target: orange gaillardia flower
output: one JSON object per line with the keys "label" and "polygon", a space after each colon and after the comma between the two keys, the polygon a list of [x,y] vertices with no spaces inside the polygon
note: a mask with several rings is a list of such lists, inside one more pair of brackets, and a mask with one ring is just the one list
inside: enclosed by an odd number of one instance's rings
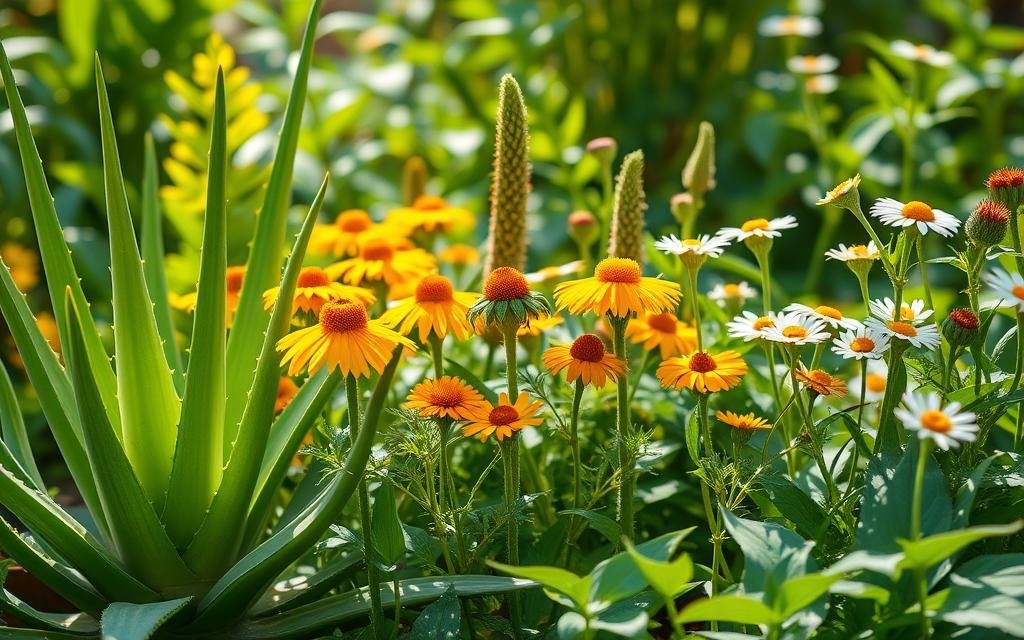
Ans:
{"label": "orange gaillardia flower", "polygon": [[[340,212],[333,224],[317,225],[310,240],[310,251],[315,254],[329,254],[340,257],[354,256],[358,255],[360,243],[370,236],[382,234],[381,225],[376,224],[365,210],[357,209],[350,209]],[[405,233],[404,229],[389,229],[388,231],[401,234]]]}
{"label": "orange gaillardia flower", "polygon": [[439,231],[449,231],[456,227],[467,228],[474,226],[475,219],[472,213],[466,209],[449,205],[443,198],[435,195],[421,195],[414,200],[412,207],[403,207],[390,211],[385,222],[398,227],[403,227],[411,231],[422,230],[428,232]]}
{"label": "orange gaillardia flower", "polygon": [[659,313],[648,313],[631,320],[626,328],[625,336],[637,345],[643,343],[643,347],[647,352],[658,346],[662,358],[691,353],[696,350],[697,346],[695,328],[685,322],[678,320],[672,312],[661,312]]}
{"label": "orange gaillardia flower", "polygon": [[8,242],[0,246],[0,259],[9,270],[16,288],[23,293],[27,292],[39,283],[39,255],[33,250],[13,242]]}
{"label": "orange gaillardia flower", "polygon": [[340,278],[347,284],[357,286],[366,283],[384,281],[388,286],[405,285],[436,271],[436,260],[432,255],[419,248],[409,248],[404,239],[391,236],[372,235],[359,243],[359,252],[357,256],[328,266],[325,270],[332,279]]}
{"label": "orange gaillardia flower", "polygon": [[559,309],[567,308],[573,314],[592,312],[598,315],[608,314],[620,318],[643,312],[656,313],[675,309],[681,294],[679,285],[659,278],[642,277],[640,265],[630,258],[607,258],[597,264],[593,277],[558,284],[554,292],[555,300]]}
{"label": "orange gaillardia flower", "polygon": [[528,394],[520,393],[515,403],[511,403],[507,394],[503,392],[499,395],[499,400],[496,405],[486,402],[480,409],[475,411],[467,418],[468,422],[464,428],[464,435],[468,437],[472,436],[484,441],[493,434],[501,441],[508,437],[512,437],[514,433],[528,427],[540,425],[542,419],[534,416],[544,403],[540,400],[532,401]]}
{"label": "orange gaillardia flower", "polygon": [[816,369],[814,370],[799,370],[795,372],[795,376],[800,383],[818,395],[827,396],[842,397],[847,394],[847,384],[840,378],[832,375],[825,371]]}
{"label": "orange gaillardia flower", "polygon": [[445,376],[435,379],[425,379],[411,390],[403,407],[415,411],[423,418],[448,418],[459,421],[469,419],[478,412],[482,411],[487,404],[481,394],[458,377]]}
{"label": "orange gaillardia flower", "polygon": [[371,369],[381,373],[390,359],[393,348],[399,344],[414,349],[414,345],[410,340],[387,328],[378,320],[370,320],[365,307],[357,302],[325,302],[320,311],[318,324],[289,333],[277,343],[277,350],[283,352],[282,364],[290,363],[287,375],[294,376],[306,368],[311,375],[325,366],[330,370],[338,369],[344,375],[353,375],[357,377],[369,377]]}
{"label": "orange gaillardia flower", "polygon": [[[229,266],[226,270],[226,327],[231,328],[233,317],[238,305],[245,272],[245,266]],[[197,303],[198,295],[197,291],[179,296],[172,295],[170,302],[174,307],[190,313],[194,311]]]}
{"label": "orange gaillardia flower", "polygon": [[[298,276],[295,291],[293,297],[293,314],[300,311],[318,314],[323,304],[329,301],[348,300],[358,302],[368,307],[374,304],[376,298],[370,291],[362,288],[343,284],[333,281],[322,268],[314,266],[302,268]],[[277,300],[280,287],[275,287],[264,292],[264,307],[268,309],[272,308]]]}
{"label": "orange gaillardia flower", "polygon": [[605,386],[610,381],[615,381],[626,372],[626,365],[621,359],[607,352],[603,341],[595,334],[582,334],[570,345],[556,345],[546,350],[541,357],[545,366],[552,375],[556,375],[567,368],[566,378],[569,383],[581,380],[584,385],[592,385],[599,388]]}
{"label": "orange gaillardia flower", "polygon": [[477,294],[464,292],[455,292],[450,279],[440,275],[428,275],[419,281],[416,287],[414,296],[401,301],[386,311],[380,318],[385,325],[396,330],[403,335],[408,335],[417,328],[419,340],[424,343],[431,334],[443,340],[450,331],[459,339],[466,339],[472,332],[472,326],[467,318],[467,310],[477,299]]}
{"label": "orange gaillardia flower", "polygon": [[661,363],[656,372],[657,377],[663,387],[680,389],[687,388],[700,393],[710,393],[728,390],[736,386],[748,370],[746,363],[736,351],[727,351],[714,355],[704,352],[698,352],[688,355],[672,357]]}
{"label": "orange gaillardia flower", "polygon": [[729,411],[717,411],[715,415],[718,420],[734,428],[744,430],[754,430],[771,429],[771,424],[765,418],[757,416],[753,413],[743,414],[739,414]]}
{"label": "orange gaillardia flower", "polygon": [[299,388],[291,378],[286,376],[280,377],[275,401],[274,411],[275,415],[281,413],[292,400],[298,392]]}
{"label": "orange gaillardia flower", "polygon": [[448,246],[441,250],[439,254],[439,260],[444,263],[458,267],[471,265],[479,263],[480,257],[480,253],[477,248],[467,244],[461,244],[457,243]]}

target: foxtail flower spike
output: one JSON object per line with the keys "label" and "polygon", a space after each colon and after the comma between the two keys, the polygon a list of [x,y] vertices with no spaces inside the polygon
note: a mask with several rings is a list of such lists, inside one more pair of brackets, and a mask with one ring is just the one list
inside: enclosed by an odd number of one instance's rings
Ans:
{"label": "foxtail flower spike", "polygon": [[484,271],[488,273],[497,267],[511,267],[521,271],[525,270],[526,243],[526,209],[529,190],[531,169],[528,156],[529,138],[526,109],[521,90],[515,79],[510,75],[505,75],[500,82],[497,116],[493,181],[491,191],[491,210],[486,261]]}
{"label": "foxtail flower spike", "polygon": [[715,140],[714,127],[708,122],[702,121],[700,125],[696,144],[683,170],[682,179],[683,185],[693,197],[698,209],[702,206],[704,195],[716,187],[715,171],[715,156],[714,152]]}
{"label": "foxtail flower spike", "polygon": [[644,156],[642,151],[637,150],[627,155],[624,159],[617,179],[614,198],[614,204],[608,251],[610,257],[628,258],[642,264],[644,251],[643,233],[644,227],[644,213],[647,207],[643,185]]}
{"label": "foxtail flower spike", "polygon": [[425,161],[420,156],[410,156],[403,165],[402,176],[402,198],[404,206],[409,207],[413,205],[419,197],[425,195],[429,174]]}

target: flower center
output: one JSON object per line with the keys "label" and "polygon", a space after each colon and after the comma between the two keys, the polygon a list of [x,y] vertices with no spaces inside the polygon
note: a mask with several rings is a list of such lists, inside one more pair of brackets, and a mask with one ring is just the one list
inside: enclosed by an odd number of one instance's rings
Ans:
{"label": "flower center", "polygon": [[749,232],[757,230],[769,230],[770,228],[768,219],[758,218],[744,222],[741,227],[741,230],[745,232]]}
{"label": "flower center", "polygon": [[326,302],[320,310],[319,321],[322,328],[326,333],[343,333],[366,328],[368,321],[368,313],[363,305],[350,302]]}
{"label": "flower center", "polygon": [[798,16],[786,16],[779,23],[782,31],[787,34],[792,34],[796,32],[800,24],[800,20]]}
{"label": "flower center", "polygon": [[904,205],[901,211],[903,217],[917,221],[924,222],[930,222],[935,220],[933,210],[930,206],[923,202],[917,201],[911,201]]}
{"label": "flower center", "polygon": [[992,189],[999,189],[1017,187],[1024,185],[1024,170],[1017,168],[1004,168],[991,173],[987,181],[987,186]]}
{"label": "flower center", "polygon": [[878,374],[869,373],[866,378],[866,388],[874,393],[881,393],[885,391],[886,385],[886,377]]}
{"label": "flower center", "polygon": [[716,362],[709,354],[702,352],[698,352],[689,357],[689,367],[692,371],[700,373],[706,373],[715,370],[716,366]]}
{"label": "flower center", "polygon": [[435,211],[444,209],[447,205],[443,198],[433,195],[421,195],[414,201],[413,208],[422,211]]}
{"label": "flower center", "polygon": [[362,210],[353,209],[344,211],[337,216],[336,221],[336,225],[341,231],[349,233],[360,233],[370,229],[373,223],[367,212]]}
{"label": "flower center", "polygon": [[914,53],[916,57],[920,59],[924,59],[928,57],[931,53],[931,47],[927,45],[916,45],[914,48]]}
{"label": "flower center", "polygon": [[484,284],[483,291],[484,297],[491,301],[503,301],[521,299],[529,295],[529,284],[521,272],[511,267],[498,267],[489,273]]}
{"label": "flower center", "polygon": [[430,405],[447,408],[451,408],[461,406],[465,399],[465,395],[461,386],[457,385],[447,385],[439,383],[432,386],[429,396]]}
{"label": "flower center", "polygon": [[605,354],[605,350],[604,345],[600,338],[592,334],[583,334],[576,339],[572,344],[570,348],[570,354],[573,359],[594,363],[600,362]]}
{"label": "flower center", "polygon": [[367,261],[376,261],[389,262],[394,256],[395,251],[393,245],[388,240],[381,238],[371,238],[364,243],[361,249],[361,257]]}
{"label": "flower center", "polygon": [[1010,216],[1010,210],[1002,203],[991,200],[984,200],[979,203],[975,209],[975,213],[978,218],[991,222],[1003,225],[1008,223]]}
{"label": "flower center", "polygon": [[415,292],[415,298],[417,303],[430,302],[449,302],[453,300],[453,287],[449,279],[443,276],[437,275],[428,275],[421,280],[417,286]]}
{"label": "flower center", "polygon": [[855,337],[850,343],[850,350],[856,353],[870,353],[875,347],[875,342],[869,338],[865,337]]}
{"label": "flower center", "polygon": [[686,239],[682,241],[682,245],[687,246],[700,246],[700,241],[695,239]]}
{"label": "flower center", "polygon": [[948,432],[953,426],[950,420],[942,411],[936,410],[926,410],[920,416],[920,422],[922,427],[927,430],[942,433]]}
{"label": "flower center", "polygon": [[867,258],[871,256],[866,245],[853,245],[850,249],[853,255],[859,258]]}
{"label": "flower center", "polygon": [[518,420],[520,416],[515,407],[508,405],[500,405],[493,408],[490,412],[488,418],[488,422],[493,425],[500,426],[506,426]]}
{"label": "flower center", "polygon": [[740,296],[740,290],[738,285],[734,284],[724,284],[723,289],[726,297],[735,298]]}
{"label": "flower center", "polygon": [[1014,296],[1020,299],[1024,300],[1024,285],[1015,285],[1011,290]]}
{"label": "flower center", "polygon": [[[949,318],[955,323],[966,330],[974,331],[979,328],[979,318],[967,309],[955,309],[949,313]],[[1020,293],[1014,292],[1019,297],[1024,293],[1024,287],[1020,287]]]}
{"label": "flower center", "polygon": [[822,305],[816,307],[814,310],[816,313],[834,320],[842,320],[843,316],[839,310],[829,306]]}
{"label": "flower center", "polygon": [[888,322],[888,327],[892,332],[905,337],[916,337],[918,334],[917,330],[911,325],[905,322],[896,321]]}
{"label": "flower center", "polygon": [[672,314],[663,311],[663,313],[653,314],[647,317],[647,323],[650,328],[663,333],[672,334],[676,334],[677,324],[677,318]]}
{"label": "flower center", "polygon": [[329,285],[331,281],[324,270],[319,267],[314,266],[310,267],[306,267],[301,270],[297,280],[297,287],[302,288],[306,288],[321,287]]}
{"label": "flower center", "polygon": [[630,283],[634,284],[640,282],[641,274],[640,266],[636,261],[626,258],[606,258],[599,263],[595,270],[595,276],[598,281],[606,283]]}
{"label": "flower center", "polygon": [[226,269],[226,288],[228,293],[237,293],[241,290],[245,271],[245,266],[233,266]]}
{"label": "flower center", "polygon": [[808,334],[807,330],[800,326],[796,325],[789,325],[791,326],[784,327],[782,331],[782,335],[787,338],[793,338],[800,339],[805,338]]}
{"label": "flower center", "polygon": [[755,320],[752,326],[754,330],[760,331],[764,329],[769,328],[775,327],[774,321],[770,318],[766,316],[761,316]]}

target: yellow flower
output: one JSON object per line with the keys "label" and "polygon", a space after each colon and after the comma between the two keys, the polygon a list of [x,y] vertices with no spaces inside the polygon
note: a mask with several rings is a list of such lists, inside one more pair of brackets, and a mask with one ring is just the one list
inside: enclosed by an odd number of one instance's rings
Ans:
{"label": "yellow flower", "polygon": [[642,277],[640,267],[636,261],[626,258],[608,258],[597,264],[593,277],[561,283],[555,288],[554,295],[558,309],[567,309],[574,314],[590,312],[600,315],[608,313],[616,317],[623,317],[642,312],[657,312],[674,310],[681,296],[680,285],[658,278]]}
{"label": "yellow flower", "polygon": [[585,262],[577,260],[565,264],[545,267],[535,272],[529,273],[525,275],[528,282],[535,284],[546,282],[568,276],[573,275],[579,275],[583,270]]}
{"label": "yellow flower", "polygon": [[425,379],[411,390],[403,407],[415,411],[421,416],[427,418],[450,418],[458,421],[470,419],[475,413],[482,411],[487,404],[481,394],[458,377],[444,376],[436,379]]}
{"label": "yellow flower", "polygon": [[360,244],[371,236],[393,234],[398,237],[403,237],[407,234],[405,230],[375,223],[366,211],[358,209],[351,209],[340,212],[333,223],[316,225],[309,243],[311,253],[319,255],[333,255],[339,257],[355,256],[359,254]]}
{"label": "yellow flower", "polygon": [[327,266],[325,270],[332,279],[342,278],[345,283],[356,286],[367,283],[383,281],[390,286],[408,284],[436,271],[436,260],[432,255],[419,248],[409,248],[404,239],[374,235],[361,242],[358,256]]}
{"label": "yellow flower", "polygon": [[[537,337],[548,330],[564,323],[564,318],[560,315],[553,315],[543,314],[539,317],[530,319],[527,323],[518,330],[517,335],[520,337]],[[480,333],[487,328],[484,324],[480,322]]]}
{"label": "yellow flower", "polygon": [[669,312],[648,313],[631,320],[627,326],[625,334],[634,344],[642,344],[647,352],[658,346],[662,358],[691,353],[696,350],[697,346],[695,328],[685,322],[678,320],[675,315]]}
{"label": "yellow flower", "polygon": [[293,377],[305,369],[312,375],[326,365],[332,371],[337,369],[344,375],[353,375],[357,377],[368,377],[372,369],[380,373],[390,359],[395,346],[400,344],[410,348],[415,347],[412,342],[386,327],[378,320],[369,320],[365,306],[352,302],[326,302],[321,309],[318,324],[295,331],[282,338],[277,344],[277,350],[283,352],[282,365],[290,363],[287,374]]}
{"label": "yellow flower", "polygon": [[[237,309],[245,272],[245,266],[228,266],[226,272],[226,327],[231,328],[234,314]],[[197,291],[182,295],[169,294],[169,301],[172,306],[178,309],[189,313],[194,312],[198,297]]]}
{"label": "yellow flower", "polygon": [[825,196],[815,203],[820,206],[836,203],[837,206],[846,206],[849,198],[844,197],[853,192],[856,197],[856,191],[861,181],[860,174],[856,175],[843,181],[827,192]]}
{"label": "yellow flower", "polygon": [[467,244],[453,244],[444,248],[439,254],[439,260],[444,263],[456,266],[466,266],[478,264],[480,259],[480,253],[477,248]]}
{"label": "yellow flower", "polygon": [[[333,281],[321,267],[312,266],[302,268],[298,277],[293,298],[293,306],[292,313],[304,312],[318,314],[324,303],[331,301],[348,300],[358,302],[367,307],[372,306],[376,299],[372,292],[362,288],[343,284]],[[264,305],[265,309],[271,309],[277,300],[280,287],[274,287],[264,293]]]}
{"label": "yellow flower", "polygon": [[806,387],[819,395],[825,396],[844,397],[847,393],[847,385],[841,378],[834,376],[822,370],[805,370],[796,371],[795,375],[798,381]]}
{"label": "yellow flower", "polygon": [[566,379],[570,383],[580,379],[584,385],[592,385],[599,388],[604,387],[610,381],[617,381],[619,377],[625,374],[626,366],[622,360],[606,351],[604,344],[600,338],[593,334],[582,334],[570,345],[556,345],[543,352],[542,359],[545,366],[552,375],[558,375],[563,369],[567,369]]}
{"label": "yellow flower", "polygon": [[[54,318],[49,312],[41,312],[36,315],[35,320],[36,325],[42,335],[52,350],[60,357],[61,350],[58,327]],[[5,343],[8,351],[7,356],[12,365],[24,369],[24,362],[19,352],[12,336],[8,335],[5,338]]]}
{"label": "yellow flower", "polygon": [[528,427],[540,425],[542,418],[534,417],[544,402],[537,400],[532,402],[527,393],[521,393],[515,403],[510,403],[508,395],[504,392],[499,395],[499,401],[497,405],[486,402],[478,409],[472,412],[467,419],[468,423],[464,428],[464,435],[468,437],[476,437],[483,442],[494,433],[500,442],[507,437],[512,437],[514,433]]}
{"label": "yellow flower", "polygon": [[715,355],[703,352],[669,358],[658,367],[656,374],[663,387],[680,389],[687,388],[700,393],[710,393],[728,390],[736,386],[747,371],[747,365],[736,351],[726,351]]}
{"label": "yellow flower", "polygon": [[473,329],[466,315],[469,308],[478,298],[478,294],[465,292],[455,292],[450,279],[440,275],[427,275],[417,283],[414,296],[401,301],[386,311],[381,317],[383,324],[407,336],[417,328],[419,340],[424,343],[431,333],[442,340],[451,332],[459,339],[465,339],[471,334]]}
{"label": "yellow flower", "polygon": [[450,206],[442,197],[431,195],[422,195],[416,198],[411,207],[403,207],[392,210],[388,214],[386,222],[398,227],[403,227],[411,231],[422,230],[429,232],[438,231],[450,231],[454,228],[471,228],[475,222],[475,216],[468,210],[463,208]]}
{"label": "yellow flower", "polygon": [[293,399],[298,392],[299,388],[291,378],[283,375],[279,380],[274,410],[275,414],[281,413]]}
{"label": "yellow flower", "polygon": [[39,258],[37,253],[33,250],[13,242],[8,242],[0,246],[0,259],[6,265],[17,288],[24,293],[30,290],[39,283]]}
{"label": "yellow flower", "polygon": [[730,411],[716,411],[716,418],[720,421],[736,429],[749,430],[771,429],[771,424],[767,420],[752,413],[740,415]]}

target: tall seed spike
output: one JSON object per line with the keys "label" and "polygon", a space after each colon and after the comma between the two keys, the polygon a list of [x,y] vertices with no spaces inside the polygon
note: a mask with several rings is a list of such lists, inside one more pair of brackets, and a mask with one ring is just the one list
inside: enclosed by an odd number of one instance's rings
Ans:
{"label": "tall seed spike", "polygon": [[528,155],[529,139],[526,108],[520,87],[512,75],[505,75],[500,82],[496,126],[494,169],[491,193],[491,214],[489,227],[488,248],[484,271],[485,275],[497,267],[508,266],[524,271],[526,254],[526,209],[530,184],[531,168]]}
{"label": "tall seed spike", "polygon": [[716,185],[714,148],[715,144],[715,134],[713,125],[706,121],[702,121],[699,127],[698,138],[694,148],[684,168],[682,176],[682,183],[693,196],[696,202],[702,203],[704,194],[714,189]]}
{"label": "tall seed spike", "polygon": [[425,161],[420,156],[412,156],[406,160],[402,172],[402,196],[404,206],[411,207],[419,197],[426,193],[426,188],[429,177],[429,172]]}
{"label": "tall seed spike", "polygon": [[644,156],[642,151],[638,150],[627,155],[624,159],[617,177],[614,198],[609,244],[609,257],[630,258],[642,264],[644,249],[643,235],[644,227],[644,214],[647,207],[643,184]]}

